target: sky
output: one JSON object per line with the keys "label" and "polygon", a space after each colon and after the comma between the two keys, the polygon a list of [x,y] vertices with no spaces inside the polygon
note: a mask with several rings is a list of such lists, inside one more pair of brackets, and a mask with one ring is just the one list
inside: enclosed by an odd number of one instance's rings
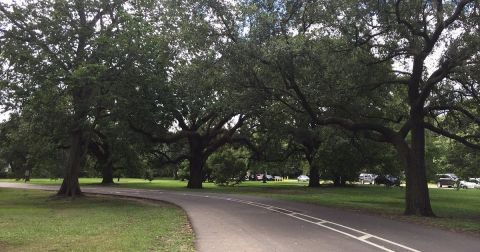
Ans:
{"label": "sky", "polygon": [[[9,118],[9,114],[8,113],[4,113],[0,112],[0,122],[2,122],[8,119]],[[0,110],[4,110],[2,109],[0,109]]]}

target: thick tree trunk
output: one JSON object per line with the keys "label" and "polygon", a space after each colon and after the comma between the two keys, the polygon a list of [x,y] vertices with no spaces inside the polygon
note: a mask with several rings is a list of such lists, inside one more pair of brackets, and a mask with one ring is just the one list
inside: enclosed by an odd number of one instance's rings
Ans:
{"label": "thick tree trunk", "polygon": [[102,184],[112,184],[114,183],[113,178],[113,162],[110,160],[109,160],[104,164],[102,166]]}
{"label": "thick tree trunk", "polygon": [[197,189],[201,189],[203,181],[203,168],[206,158],[204,157],[202,141],[201,137],[198,134],[189,138],[190,155],[189,162],[189,172],[190,170],[189,180],[187,186],[188,188]]}
{"label": "thick tree trunk", "polygon": [[108,142],[104,142],[103,145],[104,153],[103,157],[99,158],[101,159],[102,171],[102,184],[112,184],[114,183],[113,178],[114,167],[113,166],[112,156]]}
{"label": "thick tree trunk", "polygon": [[413,127],[416,129],[412,128],[411,147],[403,140],[397,140],[394,144],[400,157],[404,163],[406,179],[405,204],[405,209],[404,214],[409,215],[428,216],[435,216],[431,207],[427,183],[424,158],[425,154],[424,137],[424,128]]}
{"label": "thick tree trunk", "polygon": [[86,146],[83,137],[82,130],[77,130],[71,134],[71,139],[72,139],[68,157],[64,179],[62,184],[57,194],[57,195],[62,196],[69,196],[74,197],[82,194],[80,189],[79,182],[78,178],[81,167],[82,161],[84,158]]}
{"label": "thick tree trunk", "polygon": [[426,175],[425,156],[425,130],[423,126],[423,111],[414,112],[410,113],[413,124],[411,132],[411,146],[407,160],[406,174],[407,180],[406,196],[405,215],[435,216],[430,203],[428,187]]}
{"label": "thick tree trunk", "polygon": [[202,188],[203,178],[203,158],[200,156],[195,156],[197,157],[192,157],[189,162],[190,177],[188,182],[187,187],[193,189],[200,189]]}
{"label": "thick tree trunk", "polygon": [[309,165],[310,166],[309,173],[309,182],[308,187],[319,187],[320,185],[319,167],[318,166],[313,159],[308,159]]}
{"label": "thick tree trunk", "polygon": [[102,137],[103,143],[94,142],[90,142],[88,146],[90,153],[94,155],[101,170],[102,174],[102,184],[114,184],[113,178],[113,174],[114,170],[113,164],[112,157],[109,144],[106,141],[106,137]]}

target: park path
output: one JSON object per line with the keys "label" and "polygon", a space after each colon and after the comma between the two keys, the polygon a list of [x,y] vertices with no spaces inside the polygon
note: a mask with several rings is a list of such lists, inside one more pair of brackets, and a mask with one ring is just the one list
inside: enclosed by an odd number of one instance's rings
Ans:
{"label": "park path", "polygon": [[[293,251],[297,252],[308,251],[353,251],[357,252],[374,251],[479,251],[480,245],[480,239],[476,237],[393,220],[377,216],[365,215],[357,212],[337,209],[302,203],[282,201],[265,198],[243,195],[221,194],[201,192],[160,190],[132,189],[113,187],[91,186],[83,186],[82,190],[87,193],[123,196],[166,201],[180,206],[187,212],[196,236],[196,249],[201,252],[230,251],[234,252],[247,251]],[[0,187],[48,190],[58,190],[58,186],[45,186],[16,183],[0,183]]]}

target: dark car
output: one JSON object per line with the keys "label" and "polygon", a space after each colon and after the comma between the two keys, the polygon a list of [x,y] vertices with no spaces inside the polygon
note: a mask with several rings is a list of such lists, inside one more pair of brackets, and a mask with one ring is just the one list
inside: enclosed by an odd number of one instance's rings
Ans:
{"label": "dark car", "polygon": [[397,177],[390,175],[380,175],[375,178],[374,183],[378,185],[381,184],[388,186],[400,186],[400,179]]}
{"label": "dark car", "polygon": [[458,179],[458,178],[455,174],[451,173],[448,173],[444,174],[437,174],[437,187],[440,188],[443,186],[454,187]]}

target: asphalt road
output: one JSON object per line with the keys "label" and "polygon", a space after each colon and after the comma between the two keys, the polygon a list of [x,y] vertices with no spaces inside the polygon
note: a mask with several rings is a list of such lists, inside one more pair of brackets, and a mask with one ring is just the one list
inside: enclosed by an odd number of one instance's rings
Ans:
{"label": "asphalt road", "polygon": [[[87,193],[115,195],[149,199],[167,201],[182,207],[188,214],[196,236],[196,246],[199,251],[213,252],[218,251],[224,252],[229,251],[292,251],[296,252],[309,251],[353,251],[357,252],[370,251],[480,251],[480,238],[473,236],[446,231],[393,220],[377,216],[366,215],[350,211],[324,207],[308,204],[275,200],[251,196],[197,192],[185,192],[162,190],[149,190],[83,186],[82,190]],[[57,190],[59,186],[43,186],[15,183],[0,183],[0,187],[9,187],[48,190]]]}

